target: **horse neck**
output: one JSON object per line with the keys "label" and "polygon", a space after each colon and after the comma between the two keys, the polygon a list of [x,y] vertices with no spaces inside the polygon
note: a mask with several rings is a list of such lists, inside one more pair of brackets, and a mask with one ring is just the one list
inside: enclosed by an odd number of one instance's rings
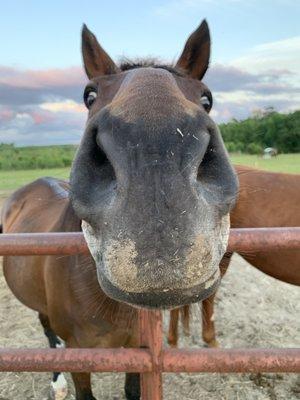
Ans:
{"label": "horse neck", "polygon": [[[80,255],[70,257],[69,269],[69,281],[72,297],[82,311],[83,318],[94,321],[103,320],[129,330],[136,324],[137,316],[137,310],[126,304],[118,302],[108,297],[101,288],[98,280],[96,266],[94,261],[91,255]],[[63,231],[81,231],[81,222],[76,216],[70,203],[69,203],[65,210],[63,218]]]}
{"label": "horse neck", "polygon": [[131,330],[135,326],[137,319],[137,311],[132,307],[124,303],[117,302],[106,295],[99,284],[95,262],[90,255],[79,255],[74,257],[71,267],[69,277],[70,287],[73,299],[82,311],[83,318],[90,321],[95,321],[95,322],[103,320],[126,330]]}
{"label": "horse neck", "polygon": [[231,227],[235,228],[258,227],[298,226],[300,222],[300,214],[298,210],[300,199],[299,184],[300,186],[300,176],[296,175],[270,172],[244,167],[236,167],[239,176],[240,186],[239,197],[236,206],[231,213]]}

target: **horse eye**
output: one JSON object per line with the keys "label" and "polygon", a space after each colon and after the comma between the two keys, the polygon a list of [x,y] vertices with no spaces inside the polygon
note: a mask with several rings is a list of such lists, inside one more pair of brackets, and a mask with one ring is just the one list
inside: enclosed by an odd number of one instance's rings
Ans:
{"label": "horse eye", "polygon": [[204,108],[207,112],[209,112],[212,106],[212,102],[210,98],[209,99],[208,95],[203,95],[200,100],[201,103]]}
{"label": "horse eye", "polygon": [[86,91],[84,95],[84,101],[87,108],[89,109],[92,105],[96,99],[97,97],[97,91],[96,93],[95,89],[90,89]]}

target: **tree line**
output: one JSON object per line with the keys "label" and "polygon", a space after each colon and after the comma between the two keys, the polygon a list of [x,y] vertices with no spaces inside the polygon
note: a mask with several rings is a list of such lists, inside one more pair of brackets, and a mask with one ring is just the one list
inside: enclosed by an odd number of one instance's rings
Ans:
{"label": "tree line", "polygon": [[35,146],[25,147],[17,147],[13,144],[0,144],[0,170],[16,170],[37,169],[56,168],[69,167],[71,164],[75,154],[76,146],[72,145]]}
{"label": "tree line", "polygon": [[[225,144],[229,152],[234,153],[262,154],[264,148],[269,147],[273,147],[277,149],[279,153],[295,153],[300,152],[300,111],[296,111],[288,114],[277,113],[272,107],[267,109],[253,113],[251,117],[241,121],[235,120],[225,123],[219,125]],[[15,170],[69,167],[74,157],[76,149],[75,145],[40,146],[22,147],[17,147],[13,144],[0,144],[0,170]]]}
{"label": "tree line", "polygon": [[261,154],[266,147],[273,147],[277,149],[279,153],[295,153],[300,152],[300,110],[288,114],[278,113],[271,107],[262,111],[258,111],[252,114],[252,116],[242,121],[233,120],[225,124],[220,124],[221,133],[228,151],[231,152],[238,152],[252,154]]}

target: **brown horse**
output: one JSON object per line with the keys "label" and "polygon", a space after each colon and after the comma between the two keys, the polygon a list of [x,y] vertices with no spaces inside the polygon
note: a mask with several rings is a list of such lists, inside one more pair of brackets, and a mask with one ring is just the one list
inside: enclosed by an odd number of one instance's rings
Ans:
{"label": "brown horse", "polygon": [[[231,228],[256,227],[287,227],[300,226],[300,175],[267,172],[237,165],[236,169],[240,184],[240,192],[238,201],[231,213]],[[279,251],[252,253],[241,253],[240,255],[253,266],[272,277],[291,284],[300,285],[300,250],[281,250]],[[212,348],[218,346],[216,338],[214,322],[214,302],[215,294],[202,301],[202,336],[205,343]],[[171,311],[168,342],[173,346],[177,346],[178,334],[179,308]],[[230,262],[232,254],[226,252],[220,264],[221,277],[225,274]],[[183,318],[187,331],[189,309],[180,310],[185,314]]]}
{"label": "brown horse", "polygon": [[[56,257],[52,256],[4,257],[4,273],[9,286],[17,298],[38,313],[51,347],[56,347],[63,339],[68,347],[107,347],[136,346],[136,309],[131,305],[163,308],[178,306],[201,300],[212,294],[219,282],[219,263],[226,248],[229,229],[229,212],[236,199],[238,183],[218,130],[208,115],[212,102],[211,92],[201,81],[208,67],[210,48],[208,27],[205,20],[188,40],[175,67],[151,64],[124,64],[118,67],[101,47],[92,33],[84,25],[82,46],[85,69],[90,80],[84,92],[84,99],[89,112],[85,133],[73,164],[71,176],[71,206],[68,199],[69,189],[67,184],[50,178],[39,180],[17,191],[5,204],[2,219],[4,233],[20,232],[77,231],[82,226],[92,256]],[[73,374],[77,400],[93,400],[89,373],[77,374]],[[125,390],[127,399],[139,399],[139,374],[126,374]],[[52,383],[56,399],[65,395],[65,382],[62,374],[56,373]]]}

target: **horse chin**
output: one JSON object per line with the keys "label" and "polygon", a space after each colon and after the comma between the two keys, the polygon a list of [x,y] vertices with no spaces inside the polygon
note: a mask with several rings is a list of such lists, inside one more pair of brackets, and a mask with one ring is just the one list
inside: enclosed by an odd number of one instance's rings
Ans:
{"label": "horse chin", "polygon": [[160,308],[172,308],[201,301],[210,296],[218,288],[219,278],[219,263],[224,251],[224,245],[218,236],[227,237],[227,223],[223,224],[223,231],[221,235],[219,228],[213,239],[218,239],[220,246],[211,246],[208,239],[202,234],[195,236],[194,244],[186,249],[182,253],[178,252],[178,260],[168,257],[167,249],[162,249],[160,259],[149,257],[141,263],[138,258],[135,242],[129,239],[110,240],[103,240],[103,235],[98,235],[88,223],[83,222],[82,228],[90,250],[95,261],[99,284],[105,293],[110,297],[118,301],[128,303],[137,307]]}
{"label": "horse chin", "polygon": [[97,267],[98,280],[101,287],[107,296],[117,301],[126,303],[133,307],[137,308],[160,309],[171,309],[194,303],[200,302],[211,296],[217,289],[220,283],[220,278],[219,267],[211,277],[204,282],[193,287],[185,289],[168,289],[164,291],[153,291],[137,293],[138,292],[127,292],[114,285],[105,275],[101,273],[101,269]]}

